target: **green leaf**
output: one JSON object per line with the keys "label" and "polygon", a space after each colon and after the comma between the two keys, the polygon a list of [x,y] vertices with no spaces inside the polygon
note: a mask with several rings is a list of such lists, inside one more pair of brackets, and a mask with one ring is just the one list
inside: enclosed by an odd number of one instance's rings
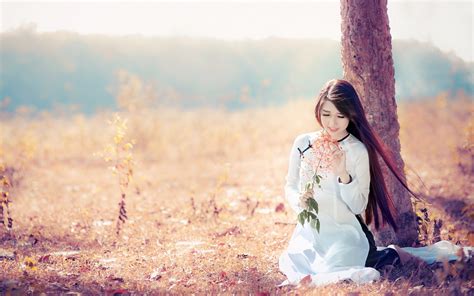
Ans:
{"label": "green leaf", "polygon": [[315,219],[317,219],[317,218],[316,214],[309,212],[308,215],[312,217],[311,218],[314,220]]}
{"label": "green leaf", "polygon": [[320,220],[318,219],[316,219],[317,223],[316,226],[316,228],[319,234],[320,231]]}
{"label": "green leaf", "polygon": [[317,214],[318,212],[318,204],[314,198],[310,198],[309,200],[308,198],[308,202],[310,211],[314,210]]}
{"label": "green leaf", "polygon": [[312,198],[310,198],[306,201],[308,202],[306,203],[308,207],[308,211],[311,212],[313,210],[312,207],[312,200],[311,202]]}
{"label": "green leaf", "polygon": [[317,225],[317,220],[312,220],[310,224],[312,228],[316,229]]}
{"label": "green leaf", "polygon": [[301,225],[304,225],[305,217],[305,212],[306,210],[302,211],[298,216],[298,220]]}
{"label": "green leaf", "polygon": [[315,173],[315,177],[316,183],[318,183],[319,184],[321,180],[321,176],[316,174]]}

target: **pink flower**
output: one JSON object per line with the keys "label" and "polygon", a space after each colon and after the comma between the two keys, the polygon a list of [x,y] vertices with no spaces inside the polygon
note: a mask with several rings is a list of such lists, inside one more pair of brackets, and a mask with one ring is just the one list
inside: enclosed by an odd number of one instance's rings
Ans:
{"label": "pink flower", "polygon": [[328,134],[323,131],[312,143],[312,147],[314,155],[312,163],[313,171],[324,174],[329,172],[329,169],[334,158],[334,152],[339,151],[339,145],[337,141],[332,139],[329,134]]}

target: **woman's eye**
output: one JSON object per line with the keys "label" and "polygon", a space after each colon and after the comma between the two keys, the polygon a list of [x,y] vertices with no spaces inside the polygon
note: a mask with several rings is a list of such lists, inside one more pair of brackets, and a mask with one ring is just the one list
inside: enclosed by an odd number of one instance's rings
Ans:
{"label": "woman's eye", "polygon": [[[322,114],[322,116],[327,117],[331,116],[329,115],[331,114]],[[341,115],[339,116],[337,116],[337,117],[342,119],[346,117]]]}

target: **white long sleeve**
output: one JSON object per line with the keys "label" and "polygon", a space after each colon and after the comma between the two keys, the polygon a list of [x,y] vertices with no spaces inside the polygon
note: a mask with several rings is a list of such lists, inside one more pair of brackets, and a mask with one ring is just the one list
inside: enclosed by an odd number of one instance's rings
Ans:
{"label": "white long sleeve", "polygon": [[352,180],[349,184],[339,183],[338,182],[342,199],[354,214],[360,214],[364,212],[367,206],[370,187],[370,172],[368,152],[365,146],[360,146],[360,149],[357,149],[357,155],[354,162],[352,163],[353,167],[351,175]]}
{"label": "white long sleeve", "polygon": [[300,184],[300,177],[299,177],[301,162],[300,156],[298,150],[305,135],[299,135],[295,140],[291,149],[289,159],[289,163],[288,172],[286,178],[285,192],[285,196],[291,208],[298,214],[303,210],[299,205],[299,198],[301,193]]}

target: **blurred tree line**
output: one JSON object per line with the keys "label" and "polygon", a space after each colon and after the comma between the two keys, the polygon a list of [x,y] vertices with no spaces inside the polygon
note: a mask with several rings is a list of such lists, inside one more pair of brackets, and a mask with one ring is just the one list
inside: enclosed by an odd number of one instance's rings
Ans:
{"label": "blurred tree line", "polygon": [[[13,111],[22,106],[31,106],[37,109],[51,109],[57,106],[75,105],[79,112],[93,113],[97,110],[114,108],[119,104],[124,89],[136,96],[145,96],[151,105],[164,105],[184,108],[203,107],[221,107],[232,110],[255,106],[262,106],[282,103],[295,98],[312,98],[327,80],[336,77],[342,77],[339,42],[330,40],[291,39],[271,38],[260,40],[229,41],[180,37],[166,38],[154,38],[138,36],[115,37],[98,35],[82,35],[68,32],[38,33],[31,29],[25,28],[1,34],[0,98],[4,110]],[[451,53],[445,53],[428,43],[395,40],[393,44],[397,100],[409,100],[434,96],[441,92],[454,93],[461,91],[472,96],[474,62],[467,63]]]}

